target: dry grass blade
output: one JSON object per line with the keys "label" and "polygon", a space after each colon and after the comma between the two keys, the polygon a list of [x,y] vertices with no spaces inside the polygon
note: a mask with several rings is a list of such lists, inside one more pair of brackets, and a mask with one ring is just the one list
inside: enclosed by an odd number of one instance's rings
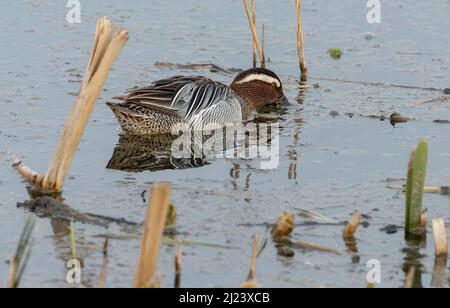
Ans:
{"label": "dry grass blade", "polygon": [[436,257],[440,258],[441,257],[445,257],[445,259],[448,255],[448,243],[445,222],[443,218],[437,218],[432,220],[433,231],[435,246],[435,253]]}
{"label": "dry grass blade", "polygon": [[253,238],[252,253],[250,265],[250,268],[247,280],[242,286],[244,288],[258,288],[260,287],[256,281],[255,279],[256,263],[258,255],[260,242],[260,236],[257,232],[257,234],[255,234]]}
{"label": "dry grass blade", "polygon": [[361,220],[361,214],[359,210],[356,210],[344,229],[343,236],[345,238],[353,238],[360,224]]}
{"label": "dry grass blade", "polygon": [[134,286],[137,288],[147,287],[149,282],[153,281],[157,265],[158,258],[168,211],[171,193],[171,187],[167,184],[159,184],[154,186],[151,195],[151,197],[144,227],[144,233],[142,237],[141,249],[137,264]]}
{"label": "dry grass blade", "polygon": [[246,12],[251,30],[253,41],[253,43],[257,51],[257,53],[259,57],[261,65],[265,63],[264,55],[262,50],[260,46],[257,32],[255,22],[253,21],[248,2],[248,0],[243,0]]}
{"label": "dry grass blade", "polygon": [[181,283],[182,263],[182,241],[178,241],[177,249],[176,253],[175,262],[175,288],[179,288],[181,287]]}
{"label": "dry grass blade", "polygon": [[253,238],[252,254],[251,259],[250,268],[247,280],[254,280],[255,278],[256,261],[258,254],[258,249],[260,241],[260,236],[259,234],[255,234]]}
{"label": "dry grass blade", "polygon": [[[252,40],[253,52],[253,68],[256,68],[257,66],[257,50],[256,45],[254,41],[255,40]],[[256,15],[255,0],[252,0],[252,18],[254,27],[256,28]]]}
{"label": "dry grass blade", "polygon": [[10,267],[9,271],[8,284],[9,288],[18,288],[28,263],[29,259],[31,255],[31,244],[30,240],[35,224],[35,217],[30,216],[27,221],[24,227],[16,250],[10,262]]}
{"label": "dry grass blade", "polygon": [[98,288],[103,289],[101,288],[105,288],[106,282],[107,269],[108,261],[109,240],[108,238],[107,238],[106,237],[103,249],[103,261],[101,270],[99,276]]}
{"label": "dry grass blade", "polygon": [[296,0],[297,23],[297,45],[299,60],[300,67],[301,73],[301,77],[302,81],[306,81],[308,77],[308,70],[306,64],[305,54],[304,47],[304,38],[302,26],[301,9],[301,0]]}

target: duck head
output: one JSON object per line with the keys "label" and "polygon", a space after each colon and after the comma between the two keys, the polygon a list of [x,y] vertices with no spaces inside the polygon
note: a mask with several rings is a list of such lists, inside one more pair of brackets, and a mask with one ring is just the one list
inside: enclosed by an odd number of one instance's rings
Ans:
{"label": "duck head", "polygon": [[237,75],[230,87],[242,98],[244,102],[254,108],[270,105],[279,105],[289,102],[284,94],[282,83],[279,77],[273,72],[267,69],[259,68],[255,68],[243,72]]}

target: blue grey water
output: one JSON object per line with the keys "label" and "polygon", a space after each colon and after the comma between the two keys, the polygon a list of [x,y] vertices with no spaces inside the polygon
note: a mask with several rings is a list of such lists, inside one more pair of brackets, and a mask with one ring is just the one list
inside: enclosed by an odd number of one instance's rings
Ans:
{"label": "blue grey water", "polygon": [[[280,75],[292,105],[277,118],[282,128],[279,167],[273,170],[259,170],[255,161],[214,160],[202,168],[137,173],[105,169],[120,138],[118,124],[104,102],[131,87],[176,74],[201,74],[229,83],[233,77],[205,70],[200,72],[154,67],[156,61],[179,63],[214,63],[223,67],[246,68],[251,65],[251,44],[249,30],[241,0],[125,1],[116,0],[82,1],[81,24],[68,24],[65,17],[68,10],[65,1],[19,0],[0,3],[0,231],[0,286],[6,286],[8,267],[6,262],[12,254],[28,214],[15,204],[28,198],[24,183],[10,166],[9,153],[16,153],[40,173],[45,171],[79,87],[89,53],[97,17],[105,15],[130,32],[130,39],[111,72],[81,143],[64,190],[65,200],[77,210],[142,221],[147,209],[141,195],[153,182],[168,181],[173,185],[173,201],[178,210],[177,231],[183,239],[232,246],[234,250],[186,246],[184,250],[182,285],[186,287],[239,287],[246,278],[253,233],[265,231],[261,224],[273,222],[282,211],[298,213],[298,209],[306,209],[344,221],[356,208],[371,217],[369,228],[361,228],[357,235],[360,262],[353,262],[350,256],[298,250],[293,258],[280,257],[271,241],[258,259],[256,278],[264,287],[366,287],[367,260],[378,259],[382,266],[382,287],[401,287],[405,277],[404,269],[411,261],[421,268],[423,286],[430,286],[434,261],[432,237],[424,248],[407,247],[401,231],[391,236],[379,231],[384,224],[403,224],[404,198],[401,193],[385,189],[385,178],[404,178],[410,149],[424,136],[430,143],[428,185],[450,185],[450,130],[448,125],[432,123],[435,119],[450,120],[450,104],[445,102],[413,107],[416,101],[443,95],[437,91],[325,81],[317,78],[330,78],[438,88],[450,87],[450,41],[448,37],[450,2],[446,0],[424,1],[381,1],[381,24],[367,24],[366,1],[302,1],[307,61],[311,77],[309,83],[317,83],[320,87],[299,91],[297,86],[296,19],[292,1],[274,0],[257,0],[258,22],[266,24],[266,53],[270,60],[269,67]],[[70,258],[69,239],[54,236],[49,220],[41,219],[37,224],[33,253],[22,285],[32,287],[66,287],[64,261]],[[107,287],[131,286],[140,243],[134,240],[110,242]],[[78,252],[84,259],[83,286],[96,286],[102,260],[102,239],[95,236],[106,232],[99,228],[76,224]],[[344,250],[340,227],[327,226],[297,227],[292,238]],[[158,267],[164,286],[172,286],[175,247],[164,245]],[[448,222],[450,198],[428,194],[424,202],[432,217],[443,216]],[[348,118],[345,113],[390,116],[395,111],[417,120],[393,128],[389,123],[361,117]],[[340,60],[332,60],[326,51],[335,46],[345,52]],[[420,252],[420,258],[407,259],[413,251]],[[339,116],[331,118],[330,111],[338,112]],[[375,36],[366,40],[367,33]]]}

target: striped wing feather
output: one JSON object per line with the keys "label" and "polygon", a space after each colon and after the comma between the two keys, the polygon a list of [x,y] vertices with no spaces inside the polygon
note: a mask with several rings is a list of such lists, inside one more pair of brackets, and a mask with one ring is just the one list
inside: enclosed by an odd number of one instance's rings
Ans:
{"label": "striped wing feather", "polygon": [[144,113],[148,109],[168,114],[175,115],[187,121],[193,117],[203,112],[226,99],[230,95],[234,95],[233,91],[227,86],[203,77],[194,77],[176,76],[171,78],[157,81],[147,87],[131,89],[126,96],[114,97],[124,102],[123,107],[128,106],[131,110]]}

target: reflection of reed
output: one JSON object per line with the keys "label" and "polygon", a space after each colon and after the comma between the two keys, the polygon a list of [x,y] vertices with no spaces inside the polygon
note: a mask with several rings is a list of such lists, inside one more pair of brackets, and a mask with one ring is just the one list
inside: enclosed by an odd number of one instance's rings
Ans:
{"label": "reflection of reed", "polygon": [[204,158],[173,158],[171,152],[172,144],[177,138],[170,135],[138,136],[127,135],[122,135],[106,168],[130,172],[157,171],[175,169],[185,169],[201,167],[209,164]]}
{"label": "reflection of reed", "polygon": [[407,286],[410,288],[423,288],[422,276],[423,270],[423,265],[422,261],[424,257],[424,255],[420,253],[420,250],[426,246],[426,241],[420,240],[407,240],[407,245],[409,245],[402,250],[405,255],[403,266],[402,268],[406,276],[405,287]]}

